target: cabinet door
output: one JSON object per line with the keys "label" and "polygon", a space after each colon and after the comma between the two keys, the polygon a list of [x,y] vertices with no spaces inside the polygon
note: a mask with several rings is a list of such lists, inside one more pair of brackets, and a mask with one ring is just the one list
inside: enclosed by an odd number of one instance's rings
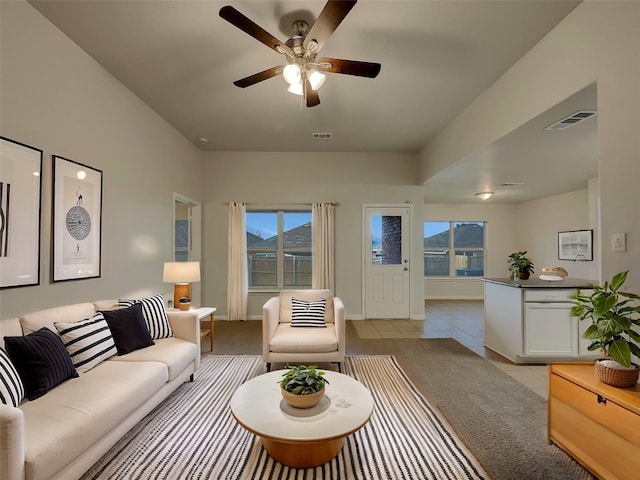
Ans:
{"label": "cabinet door", "polygon": [[570,311],[573,304],[565,303],[525,303],[525,309],[524,326],[525,330],[524,347],[525,355],[540,356],[578,356],[578,317],[572,317]]}

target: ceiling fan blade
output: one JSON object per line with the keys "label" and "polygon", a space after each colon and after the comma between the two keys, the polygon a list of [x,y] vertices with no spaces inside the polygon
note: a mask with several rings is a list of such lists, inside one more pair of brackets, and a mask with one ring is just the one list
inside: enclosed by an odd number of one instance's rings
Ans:
{"label": "ceiling fan blade", "polygon": [[331,35],[357,2],[357,0],[329,0],[319,15],[316,21],[307,34],[303,46],[307,51],[311,42],[315,42],[317,45],[312,51],[316,53],[320,50]]}
{"label": "ceiling fan blade", "polygon": [[277,66],[233,82],[237,86],[241,88],[245,88],[278,75],[282,73],[284,66]]}
{"label": "ceiling fan blade", "polygon": [[318,92],[312,89],[311,84],[308,78],[305,78],[305,87],[304,89],[306,105],[308,107],[312,107],[321,103],[319,97]]}
{"label": "ceiling fan blade", "polygon": [[[319,70],[326,72],[343,74],[366,77],[371,78],[375,78],[379,73],[382,66],[378,63],[364,62],[323,57],[317,62]],[[330,64],[330,66],[324,65],[325,64]]]}
{"label": "ceiling fan blade", "polygon": [[219,16],[257,40],[264,44],[278,53],[284,53],[290,55],[292,55],[291,49],[286,45],[237,10],[233,7],[228,5],[221,8],[219,12]]}

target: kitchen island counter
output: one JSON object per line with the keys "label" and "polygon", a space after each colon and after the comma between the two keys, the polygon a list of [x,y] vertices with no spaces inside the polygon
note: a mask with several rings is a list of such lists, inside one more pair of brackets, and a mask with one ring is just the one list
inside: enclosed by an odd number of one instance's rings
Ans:
{"label": "kitchen island counter", "polygon": [[589,322],[579,322],[578,318],[571,315],[571,308],[575,303],[573,298],[578,290],[589,291],[594,281],[567,277],[558,281],[548,281],[532,277],[527,280],[516,280],[509,278],[483,278],[484,288],[484,346],[516,363],[544,363],[562,361],[586,360],[597,357],[597,353],[587,351],[590,341],[581,337]]}
{"label": "kitchen island counter", "polygon": [[565,277],[564,279],[557,281],[553,281],[543,280],[538,277],[533,276],[526,280],[507,278],[483,278],[483,282],[489,282],[517,288],[561,288],[584,289],[589,289],[595,281],[569,277]]}

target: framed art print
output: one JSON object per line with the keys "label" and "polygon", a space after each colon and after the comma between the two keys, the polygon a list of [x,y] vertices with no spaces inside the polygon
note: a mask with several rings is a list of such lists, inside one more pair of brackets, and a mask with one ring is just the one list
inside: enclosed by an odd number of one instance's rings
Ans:
{"label": "framed art print", "polygon": [[40,246],[41,224],[41,180],[43,151],[19,142],[0,136],[0,288],[7,288],[40,285]]}
{"label": "framed art print", "polygon": [[593,261],[593,230],[577,230],[575,231],[558,232],[558,260],[585,261]]}
{"label": "framed art print", "polygon": [[102,171],[90,167],[59,156],[53,155],[53,266],[52,270],[53,282],[100,277],[101,273],[101,222],[102,200]]}

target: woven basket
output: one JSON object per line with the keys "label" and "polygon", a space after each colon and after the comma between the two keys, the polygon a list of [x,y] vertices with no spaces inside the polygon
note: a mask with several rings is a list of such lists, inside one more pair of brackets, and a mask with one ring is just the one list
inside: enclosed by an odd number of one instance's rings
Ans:
{"label": "woven basket", "polygon": [[635,386],[638,381],[640,373],[640,366],[633,364],[636,368],[632,370],[619,370],[603,366],[599,360],[594,362],[596,376],[600,381],[608,385],[620,388],[626,388]]}
{"label": "woven basket", "polygon": [[289,405],[296,408],[310,408],[318,404],[324,395],[325,391],[324,386],[323,389],[317,392],[309,394],[301,395],[292,393],[287,391],[282,388],[281,389],[282,396]]}

